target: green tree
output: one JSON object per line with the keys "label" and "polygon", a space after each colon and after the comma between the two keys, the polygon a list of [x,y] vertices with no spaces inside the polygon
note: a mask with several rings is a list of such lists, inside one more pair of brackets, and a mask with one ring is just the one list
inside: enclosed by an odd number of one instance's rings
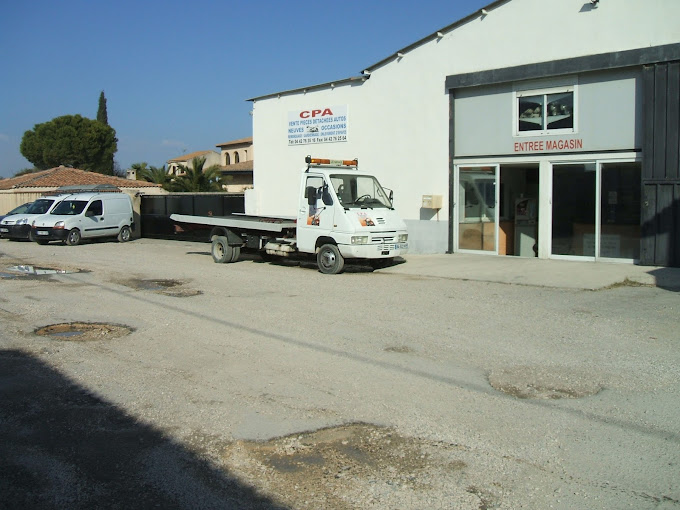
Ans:
{"label": "green tree", "polygon": [[166,189],[170,182],[170,177],[168,174],[164,165],[162,167],[148,166],[146,162],[136,163],[131,165],[132,169],[136,170],[136,176],[137,180],[142,180],[162,185]]}
{"label": "green tree", "polygon": [[100,92],[99,102],[96,120],[106,125],[108,125],[107,103],[106,98],[103,91]]}
{"label": "green tree", "polygon": [[192,159],[192,167],[190,168],[184,165],[178,165],[178,170],[182,175],[175,177],[170,186],[170,191],[185,192],[199,192],[222,191],[222,186],[223,180],[218,166],[214,165],[204,169],[206,158],[201,157]]}
{"label": "green tree", "polygon": [[113,156],[117,149],[117,142],[115,130],[106,124],[77,115],[65,115],[41,124],[36,124],[33,130],[25,131],[20,147],[21,154],[37,168],[42,170],[61,165],[65,165],[109,175],[113,175]]}

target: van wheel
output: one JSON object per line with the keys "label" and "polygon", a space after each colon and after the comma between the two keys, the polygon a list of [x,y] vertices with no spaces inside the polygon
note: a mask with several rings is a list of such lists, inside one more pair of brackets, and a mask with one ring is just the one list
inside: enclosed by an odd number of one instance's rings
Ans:
{"label": "van wheel", "polygon": [[[228,239],[224,236],[215,236],[212,242],[211,251],[213,259],[216,263],[227,263],[232,262],[233,253],[233,249],[228,243]],[[240,246],[239,248],[239,254],[240,252]]]}
{"label": "van wheel", "polygon": [[123,226],[120,231],[117,238],[119,242],[128,242],[131,238],[131,232],[130,227],[126,226]]}
{"label": "van wheel", "polygon": [[326,244],[321,246],[317,255],[317,264],[320,271],[325,274],[337,274],[343,271],[344,265],[344,259],[336,245],[330,244]]}
{"label": "van wheel", "polygon": [[68,234],[66,240],[66,244],[70,246],[75,246],[79,244],[81,240],[81,235],[79,230],[77,229],[72,229]]}

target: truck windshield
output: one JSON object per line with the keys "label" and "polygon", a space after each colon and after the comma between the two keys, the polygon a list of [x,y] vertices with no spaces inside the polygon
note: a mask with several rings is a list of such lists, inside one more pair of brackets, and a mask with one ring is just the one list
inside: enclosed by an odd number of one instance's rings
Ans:
{"label": "truck windshield", "polygon": [[81,213],[87,204],[87,201],[71,200],[64,200],[55,207],[51,213],[55,215],[77,215]]}
{"label": "truck windshield", "polygon": [[392,208],[392,205],[387,195],[377,180],[373,176],[346,174],[331,174],[330,179],[338,199],[343,207],[348,208],[356,207],[361,208]]}

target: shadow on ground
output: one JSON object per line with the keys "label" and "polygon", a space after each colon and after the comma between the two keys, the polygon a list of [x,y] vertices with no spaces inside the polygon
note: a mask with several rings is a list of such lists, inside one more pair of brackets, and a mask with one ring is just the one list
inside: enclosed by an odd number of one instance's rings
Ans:
{"label": "shadow on ground", "polygon": [[99,508],[164,508],[279,509],[283,508],[167,437],[160,431],[137,421],[115,406],[68,379],[36,358],[18,350],[0,351],[0,508],[68,508],[72,509]]}
{"label": "shadow on ground", "polygon": [[649,272],[649,274],[653,275],[656,280],[656,286],[671,291],[680,292],[680,268],[658,268],[660,269],[655,269]]}

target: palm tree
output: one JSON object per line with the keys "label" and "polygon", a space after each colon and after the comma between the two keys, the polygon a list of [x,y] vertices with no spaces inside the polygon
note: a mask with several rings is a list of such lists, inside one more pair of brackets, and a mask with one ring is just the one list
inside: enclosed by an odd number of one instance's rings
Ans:
{"label": "palm tree", "polygon": [[192,160],[192,167],[190,168],[184,165],[178,165],[178,170],[179,176],[175,177],[170,186],[171,191],[186,192],[197,192],[222,191],[222,177],[218,166],[214,165],[204,169],[206,157],[197,157]]}
{"label": "palm tree", "polygon": [[165,186],[170,180],[170,176],[168,174],[164,165],[160,167],[150,166],[147,167],[144,162],[144,167],[137,170],[137,179],[142,179],[153,183],[160,184]]}

